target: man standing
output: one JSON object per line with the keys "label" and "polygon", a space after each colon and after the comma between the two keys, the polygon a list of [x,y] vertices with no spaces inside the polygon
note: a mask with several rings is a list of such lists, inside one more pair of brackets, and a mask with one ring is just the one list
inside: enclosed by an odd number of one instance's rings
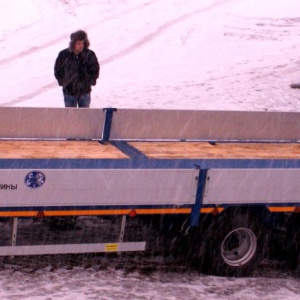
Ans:
{"label": "man standing", "polygon": [[71,34],[69,48],[60,51],[56,60],[54,68],[54,74],[60,86],[62,86],[64,98],[65,107],[89,107],[91,99],[90,95],[92,86],[96,85],[96,81],[99,76],[100,67],[96,55],[92,50],[88,49],[90,44],[88,38],[87,33],[81,30],[79,30]]}

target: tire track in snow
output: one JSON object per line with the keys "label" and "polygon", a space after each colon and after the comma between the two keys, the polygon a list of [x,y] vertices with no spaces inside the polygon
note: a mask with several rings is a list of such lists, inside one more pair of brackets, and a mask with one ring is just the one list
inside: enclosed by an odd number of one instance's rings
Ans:
{"label": "tire track in snow", "polygon": [[102,60],[103,65],[110,63],[115,60],[120,58],[131,53],[139,48],[145,44],[146,44],[153,40],[159,36],[170,28],[184,21],[197,14],[212,10],[213,9],[229,2],[235,1],[237,0],[226,0],[219,2],[198,10],[188,13],[168,22],[161,26],[155,31],[145,36],[138,41],[126,48]]}
{"label": "tire track in snow", "polygon": [[[195,15],[207,12],[214,9],[218,7],[238,0],[225,0],[218,2],[203,8],[187,13],[168,22],[161,26],[155,31],[143,37],[139,40],[131,45],[120,51],[100,61],[101,66],[106,65],[131,53],[135,51],[144,45],[150,42],[159,36],[172,27],[186,20]],[[7,106],[12,105],[26,101],[41,94],[46,92],[51,89],[57,87],[56,81],[51,83],[47,84],[32,92],[25,95],[23,95],[12,100],[1,104],[3,106]]]}
{"label": "tire track in snow", "polygon": [[[32,47],[26,50],[16,54],[4,59],[0,60],[0,66],[8,64],[26,56],[31,55],[37,52],[62,41],[69,38],[70,34],[71,33],[66,33],[56,38],[46,42],[39,46]],[[116,19],[123,15],[128,14],[135,11],[145,7],[151,5],[155,2],[159,1],[161,0],[157,0],[155,1],[147,2],[143,4],[128,10],[126,10],[115,15],[106,17],[99,21],[95,23],[85,26],[84,27],[88,29],[98,26],[99,24],[103,24],[104,22],[108,22],[112,20]]]}

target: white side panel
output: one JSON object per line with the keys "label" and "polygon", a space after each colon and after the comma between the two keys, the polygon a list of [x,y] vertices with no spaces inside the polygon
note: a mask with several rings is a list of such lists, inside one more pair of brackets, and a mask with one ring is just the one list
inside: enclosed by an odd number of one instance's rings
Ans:
{"label": "white side panel", "polygon": [[203,204],[223,204],[256,203],[288,203],[295,202],[300,203],[300,169],[215,169],[208,172],[208,173]]}
{"label": "white side panel", "polygon": [[74,206],[97,205],[160,205],[169,204],[173,205],[192,204],[195,202],[195,198],[198,170],[142,169],[144,170],[136,169],[123,170],[118,169],[108,170],[81,170],[63,170],[38,170],[44,173],[45,177],[45,183],[37,188],[29,188],[25,183],[25,177],[32,170],[0,170],[0,207],[31,206]]}
{"label": "white side panel", "polygon": [[159,140],[163,139],[172,140],[179,140],[183,139],[192,140],[282,140],[300,140],[300,113],[288,112],[254,112],[232,111],[206,111],[170,110],[119,109],[114,113],[111,131],[111,140],[123,140]]}
{"label": "white side panel", "polygon": [[93,109],[83,108],[79,109],[73,108],[28,108],[4,107],[0,109],[0,138],[13,139],[88,139],[101,139],[105,116],[105,112],[101,109]]}

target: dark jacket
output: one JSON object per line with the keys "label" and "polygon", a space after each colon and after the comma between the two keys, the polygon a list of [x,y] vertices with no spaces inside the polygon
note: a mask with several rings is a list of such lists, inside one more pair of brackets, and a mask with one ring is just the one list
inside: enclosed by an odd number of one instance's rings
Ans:
{"label": "dark jacket", "polygon": [[63,50],[59,53],[55,63],[54,72],[55,77],[58,81],[59,85],[63,87],[63,94],[70,95],[74,96],[86,94],[91,92],[91,86],[96,84],[96,81],[99,76],[99,72],[100,68],[97,58],[94,52],[89,49],[85,49],[77,55],[68,48]]}

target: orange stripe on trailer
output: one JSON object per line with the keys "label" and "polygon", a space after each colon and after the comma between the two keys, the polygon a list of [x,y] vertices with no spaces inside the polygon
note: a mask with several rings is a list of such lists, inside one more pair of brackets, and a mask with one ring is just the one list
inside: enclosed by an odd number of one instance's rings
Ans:
{"label": "orange stripe on trailer", "polygon": [[212,213],[213,212],[215,208],[201,208],[200,211],[200,213],[205,213],[203,214]]}
{"label": "orange stripe on trailer", "polygon": [[223,210],[223,208],[201,208],[200,211],[202,213],[207,214],[211,213],[215,215],[222,212]]}
{"label": "orange stripe on trailer", "polygon": [[[191,208],[172,208],[168,209],[136,209],[134,210],[137,215],[140,214],[190,214],[191,212]],[[223,208],[201,208],[200,211],[201,213],[206,214],[215,212],[220,213],[225,209]]]}
{"label": "orange stripe on trailer", "polygon": [[222,213],[223,212],[225,208],[220,207],[218,208],[217,208],[219,213]]}
{"label": "orange stripe on trailer", "polygon": [[35,211],[8,211],[4,212],[0,212],[0,217],[36,217],[39,212]]}
{"label": "orange stripe on trailer", "polygon": [[[105,215],[129,215],[133,217],[136,215],[157,214],[191,214],[191,208],[161,208],[159,209],[129,209],[107,210],[70,210],[48,211],[0,211],[0,217],[39,217],[37,218],[56,216],[82,216]],[[201,208],[200,211],[201,213],[206,214],[212,213],[215,214],[221,213],[225,208]]]}
{"label": "orange stripe on trailer", "polygon": [[[164,208],[162,209],[135,209],[130,211],[130,215],[132,213],[135,215],[137,215],[142,214],[140,215],[149,214],[190,214],[191,212],[191,208]],[[204,214],[212,213],[216,211],[218,212],[216,213],[220,213],[225,209],[223,208],[202,208],[201,207],[200,212]]]}
{"label": "orange stripe on trailer", "polygon": [[79,216],[88,215],[126,215],[130,213],[130,209],[122,209],[120,210],[76,210],[56,211],[44,211],[44,215],[47,216],[73,216],[75,215]]}
{"label": "orange stripe on trailer", "polygon": [[285,207],[268,207],[269,211],[272,212],[296,212],[296,209],[298,209],[294,206],[289,206]]}
{"label": "orange stripe on trailer", "polygon": [[137,209],[135,210],[137,215],[142,214],[187,214],[191,213],[191,208],[165,208],[161,209]]}
{"label": "orange stripe on trailer", "polygon": [[52,211],[10,211],[0,212],[0,217],[36,217],[63,216],[73,216],[78,215],[76,216],[85,215],[113,215],[111,214],[118,215],[124,215],[129,214],[130,210],[126,208],[126,210],[80,210]]}

